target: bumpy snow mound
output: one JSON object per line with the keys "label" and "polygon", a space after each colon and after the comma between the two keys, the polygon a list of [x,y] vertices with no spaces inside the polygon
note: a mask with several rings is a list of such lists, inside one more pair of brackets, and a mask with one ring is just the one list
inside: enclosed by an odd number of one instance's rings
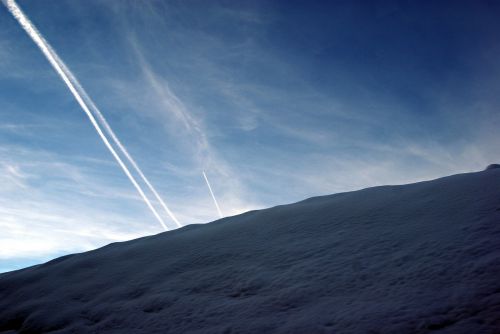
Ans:
{"label": "bumpy snow mound", "polygon": [[0,275],[0,331],[12,333],[334,333],[500,333],[500,169],[483,172],[457,175],[432,181],[402,186],[387,186],[309,199],[301,202],[243,214],[206,225],[188,227],[150,237],[110,245],[94,251],[60,258],[42,265]]}
{"label": "bumpy snow mound", "polygon": [[500,164],[491,164],[485,169],[487,170],[496,169],[500,168]]}

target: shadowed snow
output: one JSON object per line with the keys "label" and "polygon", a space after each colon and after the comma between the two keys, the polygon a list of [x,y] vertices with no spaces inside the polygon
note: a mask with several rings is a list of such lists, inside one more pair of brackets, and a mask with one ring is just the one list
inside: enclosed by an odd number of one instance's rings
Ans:
{"label": "shadowed snow", "polygon": [[500,168],[476,173],[461,174],[426,182],[400,186],[386,186],[308,199],[304,201],[226,218],[207,225],[188,226],[177,230],[127,242],[112,244],[94,251],[63,257],[41,265],[0,275],[0,331],[31,333],[45,332],[58,333],[428,333],[498,333],[500,320]]}

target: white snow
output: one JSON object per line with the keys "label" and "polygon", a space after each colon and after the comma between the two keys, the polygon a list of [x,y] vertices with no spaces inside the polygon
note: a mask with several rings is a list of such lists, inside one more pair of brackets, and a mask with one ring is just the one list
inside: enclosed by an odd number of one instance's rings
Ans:
{"label": "white snow", "polygon": [[115,243],[94,251],[62,257],[48,263],[0,275],[0,332],[11,333],[324,333],[500,333],[500,169],[492,168],[481,172],[456,175],[426,182],[400,186],[386,186],[308,199],[304,201],[222,219],[210,224],[186,227],[173,231],[122,243]]}

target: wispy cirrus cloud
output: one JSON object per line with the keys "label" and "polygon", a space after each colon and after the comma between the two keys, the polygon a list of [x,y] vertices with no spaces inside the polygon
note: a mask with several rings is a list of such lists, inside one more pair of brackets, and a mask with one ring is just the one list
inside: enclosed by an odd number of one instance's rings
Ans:
{"label": "wispy cirrus cloud", "polygon": [[[62,156],[42,150],[3,144],[0,148],[0,181],[3,185],[0,189],[0,228],[2,232],[0,236],[0,259],[24,259],[31,263],[69,252],[79,252],[101,246],[110,242],[127,240],[136,237],[159,232],[149,224],[145,224],[139,200],[131,190],[116,184],[106,176],[102,174],[103,166],[112,171],[115,167],[99,161],[90,162],[76,156],[72,157]],[[124,212],[124,203],[133,209]],[[96,197],[103,204],[96,205]]]}
{"label": "wispy cirrus cloud", "polygon": [[186,104],[174,93],[167,80],[155,73],[151,66],[145,59],[141,52],[138,44],[134,41],[133,47],[137,55],[138,65],[142,73],[144,82],[150,91],[149,97],[150,103],[156,105],[155,111],[160,118],[166,117],[170,125],[166,127],[170,132],[180,133],[177,142],[183,143],[182,154],[194,157],[193,164],[189,167],[193,169],[193,174],[201,179],[203,169],[210,170],[211,174],[215,174],[218,192],[223,200],[226,212],[233,214],[240,213],[254,207],[251,203],[241,207],[244,202],[248,202],[246,190],[240,181],[238,173],[232,169],[231,162],[220,158],[217,148],[211,143],[208,134],[217,131],[217,127],[209,131],[203,121],[205,115],[201,114],[194,115]]}

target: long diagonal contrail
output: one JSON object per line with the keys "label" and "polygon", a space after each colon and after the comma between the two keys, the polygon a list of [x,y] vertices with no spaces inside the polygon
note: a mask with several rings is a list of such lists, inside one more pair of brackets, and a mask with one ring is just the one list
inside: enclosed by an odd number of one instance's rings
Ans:
{"label": "long diagonal contrail", "polygon": [[[39,48],[70,90],[76,100],[88,117],[103,142],[115,159],[147,205],[164,229],[168,229],[164,222],[147,197],[142,189],[106,137],[91,111],[88,104],[91,100],[65,65],[48,43],[38,31],[19,7],[14,0],[1,0],[4,4],[19,23]],[[111,129],[106,121],[105,126],[106,130],[111,134]],[[135,162],[131,163],[137,171],[141,171]],[[131,161],[133,161],[128,152],[124,155]],[[127,152],[120,142],[119,146],[121,150]],[[115,142],[119,142],[113,132],[112,139],[113,137]],[[93,103],[89,104],[94,108],[94,111],[98,110]],[[145,179],[144,173],[140,172],[139,175]],[[147,182],[148,187],[152,188],[151,184]],[[103,119],[105,123],[104,117],[99,113]],[[174,220],[178,225],[178,220]],[[155,197],[157,194],[155,190]]]}
{"label": "long diagonal contrail", "polygon": [[[141,178],[153,194],[165,211],[176,224],[179,227],[183,227],[178,220],[165,203],[161,197],[139,167],[128,151],[116,135],[103,115],[93,101],[88,95],[79,82],[69,69],[65,65],[61,60],[59,64],[72,83],[80,94],[82,98],[97,117],[99,121],[111,138]],[[61,59],[55,57],[56,61]]]}
{"label": "long diagonal contrail", "polygon": [[220,217],[221,218],[223,218],[223,215],[221,211],[217,201],[213,192],[210,184],[206,174],[204,170],[203,172],[203,175],[213,200],[217,210]]}

